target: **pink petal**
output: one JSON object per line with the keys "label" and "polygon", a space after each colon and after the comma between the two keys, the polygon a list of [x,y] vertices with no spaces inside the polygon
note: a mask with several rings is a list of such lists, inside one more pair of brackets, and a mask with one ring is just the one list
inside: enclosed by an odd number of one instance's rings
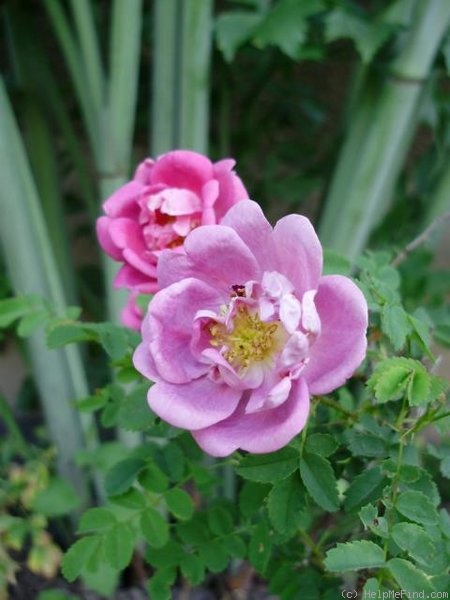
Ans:
{"label": "pink petal", "polygon": [[289,395],[292,385],[291,377],[285,377],[281,379],[278,375],[273,372],[266,375],[264,383],[257,389],[252,392],[245,408],[245,413],[249,414],[277,407],[286,401]]}
{"label": "pink petal", "polygon": [[197,274],[196,276],[207,281],[215,280],[224,290],[229,290],[232,285],[243,284],[251,279],[257,280],[260,275],[260,269],[253,254],[235,231],[230,228],[219,225],[206,225],[193,230],[187,237],[184,244],[186,254]]}
{"label": "pink petal", "polygon": [[239,201],[248,199],[249,197],[248,193],[239,177],[233,172],[224,167],[224,161],[222,161],[214,166],[214,173],[213,177],[219,182],[219,196],[215,204],[215,207],[217,222],[220,222],[223,217],[231,207]]}
{"label": "pink petal", "polygon": [[301,306],[299,301],[295,298],[293,294],[287,294],[281,298],[280,304],[280,308],[279,313],[281,321],[288,333],[293,333],[297,329],[300,322],[301,310]]}
{"label": "pink petal", "polygon": [[206,157],[196,152],[185,150],[175,150],[167,153],[159,157],[153,168],[152,177],[152,182],[165,184],[169,187],[174,187],[184,189],[188,189],[200,196],[201,191],[204,184],[213,177],[213,169],[211,161]]}
{"label": "pink petal", "polygon": [[151,381],[155,382],[159,380],[160,376],[156,368],[152,355],[146,342],[142,342],[136,349],[133,355],[133,363],[138,372]]}
{"label": "pink petal", "polygon": [[242,395],[242,391],[233,389],[227,386],[214,383],[205,376],[185,384],[176,385],[160,381],[150,388],[148,395],[148,403],[155,413],[173,426],[191,430],[201,429],[215,424],[225,419],[234,412]]}
{"label": "pink petal", "polygon": [[282,369],[289,369],[294,366],[297,365],[308,356],[309,344],[307,336],[299,331],[295,331],[290,337],[283,350],[279,359],[279,367]]}
{"label": "pink petal", "polygon": [[146,192],[146,186],[139,182],[132,180],[121,187],[116,191],[104,202],[103,207],[105,213],[109,216],[114,218],[121,217],[125,217],[132,218],[137,220],[140,210],[137,200]]}
{"label": "pink petal", "polygon": [[165,250],[161,252],[158,260],[157,273],[158,282],[160,289],[164,288],[183,279],[198,276],[190,260],[183,254],[176,253],[170,250]]}
{"label": "pink petal", "polygon": [[349,278],[338,275],[322,277],[315,300],[315,304],[321,321],[321,333],[310,349],[310,361],[302,373],[307,381],[312,394],[325,394],[344,384],[364,359],[367,345],[366,334],[368,319],[368,313],[367,304],[361,291]]}
{"label": "pink petal", "polygon": [[150,341],[150,348],[157,368],[163,378],[172,383],[185,383],[204,374],[209,368],[205,365],[200,363],[193,355],[190,349],[194,317],[199,309],[209,309],[217,311],[222,302],[222,297],[217,291],[200,280],[191,278],[185,279],[162,290],[155,296],[149,306],[147,327],[145,331],[150,333],[149,339],[144,335],[144,341]]}
{"label": "pink petal", "polygon": [[288,215],[277,222],[273,234],[278,256],[279,266],[278,270],[282,272],[294,285],[299,296],[308,290],[317,289],[318,284],[322,269],[322,247],[315,231],[309,220],[305,217],[298,215]]}
{"label": "pink petal", "polygon": [[296,435],[304,428],[309,412],[309,395],[307,386],[303,378],[294,382],[288,400],[278,407],[251,414],[245,414],[245,404],[242,400],[235,412],[228,418],[210,427],[193,432],[193,436],[204,451],[213,456],[227,456],[239,448],[254,453],[266,453],[275,451],[286,445]]}
{"label": "pink petal", "polygon": [[136,169],[133,178],[136,181],[141,183],[145,185],[150,185],[151,181],[151,176],[154,164],[154,160],[150,158],[147,158],[141,162]]}
{"label": "pink petal", "polygon": [[320,333],[321,325],[320,319],[315,303],[315,299],[317,292],[316,290],[309,290],[303,295],[302,302],[302,325],[305,331],[312,333],[313,335],[317,335]]}
{"label": "pink petal", "polygon": [[201,211],[201,202],[199,197],[189,190],[172,188],[169,188],[159,193],[163,200],[161,208],[161,212],[172,216],[187,215]]}
{"label": "pink petal", "polygon": [[125,306],[121,312],[121,322],[126,326],[137,331],[140,331],[143,317],[143,312],[136,302],[137,292],[132,292],[129,297]]}
{"label": "pink petal", "polygon": [[97,237],[102,248],[113,259],[118,261],[122,260],[122,253],[121,249],[116,246],[111,237],[110,232],[110,227],[113,220],[106,216],[102,216],[97,219],[96,225],[96,229]]}
{"label": "pink petal", "polygon": [[267,220],[258,204],[249,200],[244,200],[234,205],[227,213],[222,220],[220,224],[233,228],[248,247],[254,255],[260,266],[263,271],[267,271],[276,270],[276,252],[273,241],[272,234],[273,236],[272,228]]}
{"label": "pink petal", "polygon": [[159,289],[155,277],[149,277],[149,275],[145,275],[128,264],[124,264],[118,271],[114,281],[114,287],[119,288],[124,287],[138,291],[142,293],[154,293]]}
{"label": "pink petal", "polygon": [[214,205],[218,197],[219,193],[219,185],[218,181],[213,179],[209,181],[203,186],[202,193],[203,206],[202,215],[202,225],[211,225],[216,223],[216,217]]}

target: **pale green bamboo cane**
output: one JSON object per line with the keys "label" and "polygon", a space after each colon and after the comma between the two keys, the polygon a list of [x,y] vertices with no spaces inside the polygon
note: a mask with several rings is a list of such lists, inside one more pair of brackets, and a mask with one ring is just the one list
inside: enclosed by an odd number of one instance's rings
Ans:
{"label": "pale green bamboo cane", "polygon": [[212,33],[212,0],[154,0],[154,41],[152,112],[152,122],[151,151],[154,156],[175,148],[185,148],[208,153],[209,103],[209,79]]}
{"label": "pale green bamboo cane", "polygon": [[371,231],[389,206],[394,186],[404,162],[415,128],[417,110],[433,60],[450,22],[450,3],[446,0],[432,0],[417,3],[414,23],[404,40],[403,46],[391,68],[391,76],[382,86],[368,113],[366,105],[362,110],[364,115],[355,119],[351,126],[332,181],[320,227],[320,236],[324,245],[331,247],[352,258],[364,247]]}
{"label": "pale green bamboo cane", "polygon": [[[71,0],[71,6],[75,29],[73,33],[65,14],[54,10],[52,0],[46,0],[47,9],[60,43],[79,98],[83,116],[90,140],[97,172],[100,200],[104,200],[126,182],[128,178],[138,85],[140,44],[142,24],[142,0],[115,0],[112,6],[109,55],[109,71],[106,75],[101,59],[92,6],[87,0]],[[118,321],[127,296],[126,292],[115,290],[112,285],[119,266],[105,255],[104,264],[107,310],[110,320]],[[120,429],[119,437],[124,444],[131,446],[136,445],[142,438],[138,435]]]}
{"label": "pale green bamboo cane", "polygon": [[447,158],[447,164],[442,173],[428,202],[428,206],[425,218],[426,224],[430,224],[441,216],[450,211],[450,162]]}
{"label": "pale green bamboo cane", "polygon": [[[1,77],[0,79],[0,191],[2,199],[2,216],[0,228],[5,257],[15,291],[19,294],[38,294],[49,300],[61,312],[65,306],[64,293],[46,227],[36,189],[11,107]],[[58,450],[58,465],[60,473],[71,481],[85,504],[88,498],[88,490],[85,476],[76,466],[74,461],[77,451],[95,442],[95,429],[90,418],[85,415],[82,423],[71,403],[75,398],[87,395],[87,387],[80,358],[76,346],[54,352],[47,350],[43,332],[38,332],[29,339],[30,358],[40,394],[45,416],[51,436]]]}

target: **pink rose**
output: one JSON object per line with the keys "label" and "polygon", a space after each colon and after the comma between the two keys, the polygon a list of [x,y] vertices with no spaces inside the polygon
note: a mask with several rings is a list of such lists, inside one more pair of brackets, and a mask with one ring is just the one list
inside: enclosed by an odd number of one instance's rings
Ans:
{"label": "pink rose", "polygon": [[[106,215],[97,219],[97,236],[104,251],[115,260],[124,263],[115,279],[115,287],[125,287],[139,293],[153,293],[158,290],[157,275],[157,262],[162,251],[166,249],[182,252],[184,239],[190,231],[200,225],[210,225],[219,222],[231,206],[240,200],[247,199],[248,195],[240,179],[232,170],[235,162],[229,158],[213,164],[206,156],[191,151],[177,150],[160,156],[156,161],[147,158],[138,166],[133,179],[115,192],[102,206]],[[135,303],[131,297],[131,307]]]}
{"label": "pink rose", "polygon": [[310,394],[326,394],[344,383],[361,363],[366,353],[367,304],[359,288],[348,278],[339,275],[322,276],[322,248],[312,225],[304,216],[290,215],[280,220],[273,230],[256,203],[247,200],[232,207],[219,225],[201,228],[190,233],[184,243],[185,254],[163,252],[158,265],[161,289],[151,302],[142,327],[143,340],[134,353],[134,364],[141,373],[156,383],[149,389],[148,402],[153,411],[172,425],[189,430],[205,452],[215,456],[226,456],[239,448],[254,453],[272,452],[286,445],[304,426],[308,416]]}

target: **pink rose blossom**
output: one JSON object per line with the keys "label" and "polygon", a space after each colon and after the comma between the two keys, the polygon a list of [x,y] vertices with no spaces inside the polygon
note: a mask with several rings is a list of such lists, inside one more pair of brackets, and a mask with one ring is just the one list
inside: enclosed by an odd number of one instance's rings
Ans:
{"label": "pink rose blossom", "polygon": [[310,394],[327,394],[344,383],[361,363],[366,353],[367,304],[359,288],[348,278],[339,275],[322,276],[322,247],[309,220],[299,215],[290,215],[279,220],[273,230],[256,203],[247,200],[232,207],[219,225],[197,229],[188,235],[184,244],[185,254],[163,253],[157,266],[161,288],[152,301],[142,327],[143,340],[134,354],[134,365],[146,377],[155,382],[148,393],[148,402],[154,412],[172,425],[189,430],[205,452],[215,456],[226,456],[239,448],[254,453],[272,452],[286,445],[304,426],[308,416]]}
{"label": "pink rose blossom", "polygon": [[[115,280],[115,287],[125,287],[137,293],[153,293],[158,290],[157,275],[157,263],[162,250],[172,249],[176,252],[182,252],[184,239],[190,231],[200,225],[211,225],[219,222],[231,206],[240,200],[247,199],[248,195],[240,179],[233,171],[234,161],[228,158],[213,164],[206,156],[191,151],[177,150],[160,156],[156,161],[147,158],[138,167],[132,180],[116,191],[103,205],[105,215],[97,219],[97,233],[100,244],[105,252],[115,260],[123,263]],[[125,321],[136,323],[135,294],[124,311]]]}

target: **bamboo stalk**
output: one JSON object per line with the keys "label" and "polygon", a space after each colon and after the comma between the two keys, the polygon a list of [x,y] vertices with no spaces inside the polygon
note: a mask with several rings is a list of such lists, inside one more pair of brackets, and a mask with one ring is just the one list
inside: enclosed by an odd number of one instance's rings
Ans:
{"label": "bamboo stalk", "polygon": [[156,0],[154,7],[154,44],[151,144],[152,155],[157,155],[175,148],[187,148],[206,153],[208,145],[209,109],[209,79],[212,27],[212,0]]}
{"label": "bamboo stalk", "polygon": [[445,0],[431,0],[427,2],[417,2],[414,23],[404,40],[403,46],[391,68],[391,75],[383,84],[368,113],[367,105],[362,108],[363,116],[358,115],[351,126],[331,184],[320,226],[320,236],[324,245],[331,247],[352,258],[363,248],[373,227],[388,208],[394,186],[404,162],[415,128],[417,109],[426,86],[426,81],[434,58],[450,21],[450,3]]}
{"label": "bamboo stalk", "polygon": [[441,216],[448,212],[450,209],[450,163],[447,162],[447,165],[440,177],[436,185],[433,193],[428,203],[428,208],[425,219],[427,224],[431,223]]}
{"label": "bamboo stalk", "polygon": [[[0,228],[5,257],[15,291],[19,294],[38,294],[49,300],[56,309],[62,311],[65,305],[64,293],[46,227],[36,189],[2,79],[0,79],[0,192],[2,196],[2,216]],[[47,349],[43,332],[33,334],[29,341],[30,357],[51,437],[58,450],[58,467],[61,474],[72,482],[85,504],[88,499],[88,489],[85,475],[74,463],[75,454],[85,446],[85,437],[92,442],[95,434],[92,420],[85,415],[83,420],[84,434],[79,416],[71,404],[74,398],[87,394],[87,386],[79,354],[75,347],[51,352]]]}

